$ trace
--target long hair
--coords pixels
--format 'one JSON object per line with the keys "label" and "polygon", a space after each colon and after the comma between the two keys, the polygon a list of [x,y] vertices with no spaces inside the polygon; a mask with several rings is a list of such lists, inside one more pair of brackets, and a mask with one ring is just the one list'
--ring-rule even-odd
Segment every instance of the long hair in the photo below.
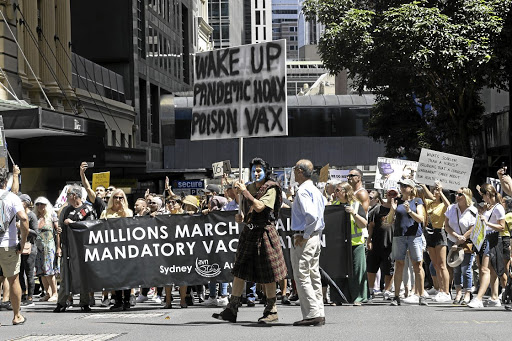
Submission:
{"label": "long hair", "polygon": [[[251,160],[249,167],[250,172],[252,172],[252,167],[256,165],[260,165],[263,169],[265,172],[265,180],[270,180],[271,178],[271,176],[272,170],[269,164],[264,160],[262,158],[256,157]],[[251,173],[251,177],[252,179],[252,175]]]}
{"label": "long hair", "polygon": [[474,203],[472,197],[473,199],[473,195],[472,190],[466,187],[461,187],[460,189],[464,196],[466,200],[466,203],[468,207],[472,206]]}
{"label": "long hair", "polygon": [[482,195],[486,195],[484,194],[489,193],[491,197],[494,197],[496,202],[499,203],[503,202],[502,201],[502,197],[501,196],[491,184],[486,183],[482,185],[480,191]]}
{"label": "long hair", "polygon": [[127,198],[126,195],[122,189],[118,188],[112,192],[112,193],[108,201],[106,212],[107,216],[108,214],[112,214],[116,212],[118,212],[113,210],[114,198],[116,196],[121,196],[124,198],[121,202],[121,203],[123,210],[122,216],[127,217],[133,216],[133,214],[132,210],[128,208]]}
{"label": "long hair", "polygon": [[346,195],[347,201],[349,203],[355,200],[356,200],[352,186],[347,182],[343,182],[339,184],[336,187],[344,190]]}
{"label": "long hair", "polygon": [[[44,213],[43,217],[46,222],[51,222],[54,211],[53,207],[50,202],[46,197],[39,197],[33,202],[36,203],[43,203],[45,204]],[[39,218],[37,207],[37,205],[34,205],[34,207],[32,210],[35,215]]]}

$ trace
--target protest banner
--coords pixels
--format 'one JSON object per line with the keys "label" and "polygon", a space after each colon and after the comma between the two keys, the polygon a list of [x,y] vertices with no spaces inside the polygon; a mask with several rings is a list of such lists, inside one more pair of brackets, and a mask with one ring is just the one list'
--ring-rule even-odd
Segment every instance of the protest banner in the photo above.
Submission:
{"label": "protest banner", "polygon": [[[79,222],[71,224],[63,233],[64,252],[63,261],[69,257],[71,292],[79,292],[80,288],[88,292],[138,287],[163,286],[172,284],[181,285],[192,285],[208,281],[227,282],[232,280],[231,270],[238,244],[238,240],[243,224],[237,224],[234,219],[236,211],[229,212],[212,212],[206,215],[159,215],[153,218],[148,216]],[[352,259],[349,217],[341,206],[328,206],[324,215],[326,226],[321,238],[322,252],[319,265],[333,278],[345,278],[352,275]],[[292,246],[293,233],[290,229],[291,217],[291,209],[282,209],[277,227],[290,278],[292,274],[289,251]]]}
{"label": "protest banner", "polygon": [[436,180],[440,181],[443,187],[443,188],[455,191],[462,187],[468,187],[470,177],[474,161],[473,159],[461,156],[431,150],[422,148],[420,156],[416,178],[418,182],[430,185],[435,185]]}
{"label": "protest banner", "polygon": [[470,235],[470,238],[473,243],[477,249],[479,252],[484,242],[486,233],[486,225],[484,221],[482,220],[480,215],[478,215],[476,221],[475,225]]}
{"label": "protest banner", "polygon": [[503,191],[500,180],[495,178],[489,177],[486,178],[486,183],[488,183],[492,185],[496,190],[499,193],[503,196]]}
{"label": "protest banner", "polygon": [[329,172],[329,178],[330,180],[334,180],[339,182],[343,182],[347,181],[347,176],[350,172],[350,170],[342,170],[330,169]]}
{"label": "protest banner", "polygon": [[191,141],[202,140],[248,137],[281,136],[287,135],[288,129],[287,109],[286,52],[286,40],[276,40],[262,43],[196,53],[194,67],[193,105],[191,128]]}
{"label": "protest banner", "polygon": [[106,172],[96,173],[93,173],[92,178],[92,189],[94,190],[100,185],[106,188],[110,187],[110,171]]}
{"label": "protest banner", "polygon": [[318,181],[321,182],[327,182],[329,179],[329,164],[326,165],[320,169],[319,177]]}
{"label": "protest banner", "polygon": [[406,178],[416,180],[416,171],[418,166],[418,162],[398,159],[379,157],[377,160],[377,171],[375,176],[375,180],[374,188],[379,189],[387,190],[392,187],[398,188],[398,181]]}

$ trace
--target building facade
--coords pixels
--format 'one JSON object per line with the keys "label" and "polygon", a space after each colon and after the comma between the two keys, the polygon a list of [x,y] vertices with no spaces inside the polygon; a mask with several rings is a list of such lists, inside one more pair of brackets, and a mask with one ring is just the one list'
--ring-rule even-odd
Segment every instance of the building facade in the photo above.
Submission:
{"label": "building facade", "polygon": [[287,60],[299,60],[299,40],[298,42],[299,18],[300,8],[298,0],[272,0],[272,40],[286,39],[287,44]]}
{"label": "building facade", "polygon": [[213,48],[216,49],[238,46],[244,44],[244,1],[234,0],[208,0],[208,13],[209,23],[213,30]]}

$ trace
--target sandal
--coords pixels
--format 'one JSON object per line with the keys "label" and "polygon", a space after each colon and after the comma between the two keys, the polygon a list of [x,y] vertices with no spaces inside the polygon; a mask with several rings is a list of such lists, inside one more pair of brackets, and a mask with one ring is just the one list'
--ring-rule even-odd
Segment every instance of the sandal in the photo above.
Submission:
{"label": "sandal", "polygon": [[15,325],[23,325],[27,320],[28,319],[24,316],[21,317],[23,317],[23,321],[19,322],[14,322],[13,320],[12,324]]}

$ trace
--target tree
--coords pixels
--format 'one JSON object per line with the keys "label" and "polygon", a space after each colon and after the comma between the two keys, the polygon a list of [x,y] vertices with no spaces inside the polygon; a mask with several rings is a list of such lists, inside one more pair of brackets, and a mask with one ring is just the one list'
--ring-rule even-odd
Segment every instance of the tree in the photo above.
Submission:
{"label": "tree", "polygon": [[[478,93],[485,87],[507,89],[508,85],[503,46],[510,47],[510,39],[502,33],[504,25],[512,0],[429,0],[416,1],[382,0],[304,0],[303,11],[307,19],[316,18],[326,26],[325,31],[319,43],[319,52],[326,68],[334,75],[346,69],[359,92],[369,89],[377,95],[377,104],[370,120],[369,132],[372,138],[386,142],[388,156],[396,156],[398,147],[404,147],[409,156],[419,153],[418,147],[427,147],[471,157],[471,137],[481,132],[481,116],[484,110]],[[395,126],[400,122],[407,122],[407,129],[403,126]]]}

